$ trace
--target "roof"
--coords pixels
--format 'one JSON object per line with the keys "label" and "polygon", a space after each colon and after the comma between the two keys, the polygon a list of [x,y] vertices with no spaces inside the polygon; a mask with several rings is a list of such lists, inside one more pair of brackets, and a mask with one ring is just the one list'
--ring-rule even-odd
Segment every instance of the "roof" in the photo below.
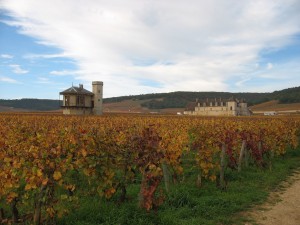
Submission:
{"label": "roof", "polygon": [[62,95],[69,95],[67,94],[76,95],[88,95],[92,96],[95,94],[83,88],[83,85],[79,85],[79,87],[75,87],[73,86],[59,93]]}
{"label": "roof", "polygon": [[196,103],[210,103],[210,102],[214,103],[218,102],[216,103],[225,102],[234,102],[243,103],[246,101],[243,99],[235,99],[232,97],[228,99],[215,98],[213,99],[205,98],[207,99],[196,99]]}
{"label": "roof", "polygon": [[[244,99],[238,100],[239,99],[235,99],[232,97],[228,99],[220,99],[222,98],[216,99],[218,98],[210,99],[209,98],[203,99],[196,99],[196,102],[192,102],[188,103],[185,110],[188,111],[194,111],[195,109],[196,106],[197,108],[198,103],[207,103],[205,104],[213,103],[213,105],[216,103],[218,103],[218,105],[222,105],[219,103],[224,102],[222,103],[229,102],[234,102],[232,101],[239,103],[245,103],[245,101]],[[209,105],[206,106],[209,107]]]}
{"label": "roof", "polygon": [[192,103],[188,103],[188,105],[187,105],[185,110],[188,111],[194,111],[196,106],[197,106],[197,103],[195,102],[190,102]]}

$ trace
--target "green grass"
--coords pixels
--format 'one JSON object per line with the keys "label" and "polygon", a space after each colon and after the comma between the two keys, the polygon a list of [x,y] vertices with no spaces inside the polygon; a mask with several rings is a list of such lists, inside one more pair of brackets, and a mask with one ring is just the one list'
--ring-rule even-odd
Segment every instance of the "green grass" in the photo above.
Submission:
{"label": "green grass", "polygon": [[207,225],[220,224],[241,224],[247,219],[236,216],[239,212],[244,211],[257,204],[264,202],[267,198],[269,192],[279,187],[280,182],[286,179],[295,170],[300,168],[300,149],[295,150],[289,150],[287,154],[274,160],[272,172],[268,169],[264,170],[256,167],[251,167],[244,169],[241,173],[227,169],[226,176],[228,183],[226,191],[217,190],[215,183],[205,182],[201,188],[197,188],[195,184],[196,176],[195,172],[191,172],[184,182],[172,186],[169,194],[166,198],[164,204],[159,207],[156,211],[147,212],[137,207],[137,199],[139,188],[138,184],[131,185],[128,191],[129,200],[122,204],[118,204],[117,195],[110,200],[105,200],[101,199],[97,196],[86,196],[82,195],[80,198],[80,206],[69,214],[63,218],[58,220],[58,224],[65,225],[71,225],[118,224],[122,225],[131,224],[137,225],[140,224],[186,225],[195,224]]}

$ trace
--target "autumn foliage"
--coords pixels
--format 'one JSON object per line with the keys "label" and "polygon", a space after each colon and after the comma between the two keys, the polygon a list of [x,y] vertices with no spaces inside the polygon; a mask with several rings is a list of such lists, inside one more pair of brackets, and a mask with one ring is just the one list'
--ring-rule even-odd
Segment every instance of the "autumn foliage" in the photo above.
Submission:
{"label": "autumn foliage", "polygon": [[[236,170],[242,158],[244,167],[251,163],[263,168],[271,168],[273,157],[285,154],[287,146],[296,147],[298,138],[300,120],[296,118],[213,118],[166,116],[116,116],[88,117],[37,115],[0,115],[0,197],[1,219],[3,223],[19,222],[29,220],[36,224],[43,224],[67,213],[71,209],[61,207],[61,201],[76,205],[78,201],[76,181],[80,179],[88,194],[96,194],[104,198],[110,198],[120,191],[120,202],[125,201],[127,187],[134,182],[140,183],[139,206],[148,210],[159,207],[166,198],[165,194],[168,189],[168,182],[177,182],[184,174],[183,162],[188,154],[192,156],[190,166],[196,166],[199,172],[198,179],[201,178],[219,182],[219,175],[222,168],[220,156],[223,148],[226,152],[226,166]],[[167,181],[164,188],[162,184],[163,180]],[[18,211],[22,207],[22,216]],[[241,148],[245,150],[241,156]]]}

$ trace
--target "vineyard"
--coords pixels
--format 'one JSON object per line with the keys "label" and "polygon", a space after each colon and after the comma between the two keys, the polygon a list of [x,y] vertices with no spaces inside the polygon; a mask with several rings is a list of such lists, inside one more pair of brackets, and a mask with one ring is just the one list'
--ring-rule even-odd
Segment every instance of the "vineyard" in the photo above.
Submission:
{"label": "vineyard", "polygon": [[[296,148],[298,144],[300,122],[300,118],[275,117],[271,118],[250,117],[244,118],[212,118],[169,116],[128,116],[114,115],[99,117],[85,117],[50,115],[12,115],[2,114],[0,120],[0,223],[7,224],[19,223],[40,224],[54,224],[57,220],[66,216],[72,211],[79,207],[81,196],[98,196],[99,201],[107,201],[111,199],[117,204],[122,204],[127,201],[136,201],[137,207],[147,212],[159,211],[161,205],[168,201],[170,190],[184,182],[192,171],[196,176],[192,177],[197,188],[202,189],[205,182],[215,183],[219,190],[224,192],[228,189],[227,170],[234,171],[240,173],[253,167],[263,170],[272,170],[274,160],[285,155],[287,148]],[[129,197],[128,191],[133,184],[139,188],[136,198]]]}

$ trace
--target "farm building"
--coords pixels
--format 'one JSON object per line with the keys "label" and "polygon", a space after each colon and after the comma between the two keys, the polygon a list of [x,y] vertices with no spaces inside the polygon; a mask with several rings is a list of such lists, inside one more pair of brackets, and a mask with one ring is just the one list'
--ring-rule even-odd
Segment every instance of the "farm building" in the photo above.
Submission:
{"label": "farm building", "polygon": [[247,104],[244,100],[240,100],[232,98],[225,100],[219,99],[215,99],[197,100],[194,102],[189,104],[184,112],[185,115],[193,115],[214,116],[247,116],[251,115],[251,111],[248,109]]}
{"label": "farm building", "polygon": [[63,103],[61,107],[63,108],[63,114],[80,115],[101,115],[102,113],[103,91],[103,82],[99,81],[93,81],[92,84],[92,92],[88,91],[89,90],[84,89],[82,84],[80,84],[78,88],[73,86],[59,93],[61,95],[63,95]]}
{"label": "farm building", "polygon": [[278,114],[278,113],[274,111],[269,111],[271,112],[264,112],[264,115],[267,116],[274,116]]}

